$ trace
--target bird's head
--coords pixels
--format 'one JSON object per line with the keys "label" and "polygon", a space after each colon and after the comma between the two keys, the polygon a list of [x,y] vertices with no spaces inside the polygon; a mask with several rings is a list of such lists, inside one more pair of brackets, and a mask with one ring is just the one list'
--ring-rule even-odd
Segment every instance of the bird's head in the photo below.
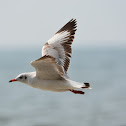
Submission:
{"label": "bird's head", "polygon": [[16,77],[16,78],[9,81],[10,82],[18,81],[23,83],[27,83],[28,82],[28,78],[29,78],[28,74],[24,73],[20,74]]}

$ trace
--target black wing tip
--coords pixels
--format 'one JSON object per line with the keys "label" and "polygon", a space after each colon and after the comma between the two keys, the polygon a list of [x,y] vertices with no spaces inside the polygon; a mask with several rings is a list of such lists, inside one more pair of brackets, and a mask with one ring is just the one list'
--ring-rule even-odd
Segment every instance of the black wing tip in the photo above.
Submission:
{"label": "black wing tip", "polygon": [[68,22],[72,22],[76,24],[77,24],[77,19],[73,18]]}
{"label": "black wing tip", "polygon": [[57,33],[59,33],[63,31],[66,31],[73,32],[74,35],[76,33],[74,32],[78,29],[76,29],[77,25],[77,20],[73,18],[69,21],[69,22],[64,25]]}
{"label": "black wing tip", "polygon": [[72,18],[70,21],[75,23],[76,25],[77,23],[77,19],[76,18]]}
{"label": "black wing tip", "polygon": [[77,28],[76,30],[77,24],[77,20],[73,18],[67,23],[71,23],[75,29],[74,29],[76,32]]}

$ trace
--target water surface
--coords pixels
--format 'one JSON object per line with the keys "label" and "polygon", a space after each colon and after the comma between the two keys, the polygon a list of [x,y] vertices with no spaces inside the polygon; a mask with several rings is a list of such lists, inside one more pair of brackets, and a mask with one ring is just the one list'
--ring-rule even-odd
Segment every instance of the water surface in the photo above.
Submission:
{"label": "water surface", "polygon": [[90,82],[92,90],[85,90],[85,95],[77,95],[70,92],[60,93],[51,92],[47,92],[37,89],[35,89],[24,84],[18,82],[12,83],[8,83],[9,80],[12,79],[20,73],[34,71],[34,67],[30,66],[29,62],[41,57],[40,50],[35,49],[29,50],[24,49],[10,50],[6,51],[2,50],[0,52],[1,63],[0,64],[0,123],[1,126],[71,126],[120,126],[126,126],[126,89],[126,48],[106,48],[108,47],[102,48],[96,47],[98,48],[85,48],[75,49],[72,56],[71,65],[68,73],[71,79],[81,82]]}

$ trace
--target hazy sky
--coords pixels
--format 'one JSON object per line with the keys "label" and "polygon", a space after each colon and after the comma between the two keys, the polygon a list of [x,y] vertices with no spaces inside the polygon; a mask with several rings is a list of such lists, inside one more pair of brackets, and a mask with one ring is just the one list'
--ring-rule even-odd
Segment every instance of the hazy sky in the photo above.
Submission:
{"label": "hazy sky", "polygon": [[126,0],[0,0],[0,48],[6,47],[10,48],[27,47],[30,43],[30,46],[41,46],[56,32],[66,23],[72,18],[77,18],[78,25],[74,45],[117,45],[121,44],[122,45],[126,45]]}

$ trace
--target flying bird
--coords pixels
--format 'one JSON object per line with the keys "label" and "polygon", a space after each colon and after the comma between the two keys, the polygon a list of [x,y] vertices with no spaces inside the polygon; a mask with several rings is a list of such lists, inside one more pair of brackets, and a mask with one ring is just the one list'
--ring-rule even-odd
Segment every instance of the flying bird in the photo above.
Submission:
{"label": "flying bird", "polygon": [[72,50],[71,46],[74,39],[75,31],[76,31],[77,23],[76,19],[72,19],[57,32],[55,34],[52,38],[48,40],[42,48],[42,57],[29,63],[35,68],[36,72],[32,72],[19,74],[16,78],[9,81],[10,82],[18,81],[26,84],[32,87],[42,89],[40,90],[59,92],[63,92],[68,91],[72,92],[76,94],[83,94],[85,93],[81,90],[76,90],[79,89],[90,88],[90,84],[88,83],[81,83],[74,81],[69,78],[67,73],[69,65],[70,65],[70,61]]}

